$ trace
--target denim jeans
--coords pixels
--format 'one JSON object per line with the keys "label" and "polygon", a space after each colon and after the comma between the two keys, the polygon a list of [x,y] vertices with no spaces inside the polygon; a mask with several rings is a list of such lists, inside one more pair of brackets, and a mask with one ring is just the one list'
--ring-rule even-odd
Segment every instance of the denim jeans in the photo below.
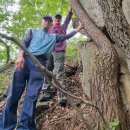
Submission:
{"label": "denim jeans", "polygon": [[[29,56],[25,55],[24,57],[25,59],[25,63],[23,68],[19,70],[15,70],[11,84],[9,90],[5,106],[0,117],[0,130],[13,130],[16,126],[17,124],[17,130],[36,130],[35,121],[35,112],[37,99],[39,95],[42,88],[43,80],[44,77],[43,77],[41,73],[37,68],[35,64]],[[20,115],[18,121],[17,118],[17,113],[18,103],[24,91],[25,89],[26,91]],[[42,56],[37,56],[39,57],[35,57],[40,61],[41,64],[45,66],[46,64],[46,59]]]}
{"label": "denim jeans", "polygon": [[[49,71],[53,71],[53,68],[56,76],[56,77],[60,83],[63,87],[64,88],[67,86],[65,85],[66,83],[65,69],[64,67],[65,57],[65,53],[64,51],[60,51],[58,52],[54,51],[52,54],[52,56],[48,59],[46,63],[46,67]],[[46,78],[45,77],[45,82],[43,86],[43,91],[45,91],[51,87],[51,86],[48,82]],[[51,80],[52,80],[50,76],[49,78]]]}

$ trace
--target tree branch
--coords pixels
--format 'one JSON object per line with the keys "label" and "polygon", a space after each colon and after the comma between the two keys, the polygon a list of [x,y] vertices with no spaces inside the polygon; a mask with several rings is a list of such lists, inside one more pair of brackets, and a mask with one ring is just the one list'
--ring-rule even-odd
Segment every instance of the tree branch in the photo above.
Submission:
{"label": "tree branch", "polygon": [[110,50],[112,49],[114,53],[115,51],[115,50],[111,43],[104,33],[96,26],[87,13],[81,5],[79,0],[69,0],[69,2],[72,8],[78,17],[80,21],[84,27],[84,29],[88,35],[89,35],[96,45],[100,52],[104,53],[105,55],[106,53],[108,54],[110,53],[103,48],[106,46],[108,47],[106,48]]}

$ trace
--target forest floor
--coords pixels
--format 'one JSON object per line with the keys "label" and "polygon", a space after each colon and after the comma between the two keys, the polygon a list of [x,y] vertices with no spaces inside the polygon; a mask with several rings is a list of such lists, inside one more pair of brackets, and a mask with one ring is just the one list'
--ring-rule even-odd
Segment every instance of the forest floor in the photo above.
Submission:
{"label": "forest floor", "polygon": [[[48,108],[44,109],[41,110],[42,106],[37,112],[38,112],[36,116],[37,116],[36,118],[37,126],[37,130],[86,130],[85,126],[81,120],[80,119],[76,112],[71,106],[69,103],[68,103],[66,107],[62,107],[58,105],[57,101],[57,97],[54,97],[54,98],[50,104]],[[66,67],[67,83],[67,91],[68,91],[73,94],[77,96],[78,97],[83,97],[87,99],[84,94],[82,89],[80,81],[80,77],[82,73],[82,68],[80,67],[78,67],[76,72],[74,75],[73,70],[73,68]],[[90,113],[90,109],[86,109],[86,105],[80,101],[72,98],[72,99],[75,104],[83,114],[85,117],[86,115],[86,113]]]}
{"label": "forest floor", "polygon": [[[57,98],[56,95],[48,105],[45,105],[43,104],[37,107],[36,116],[36,120],[37,130],[84,130],[86,129],[85,126],[74,109],[73,109],[69,103],[68,102],[66,107],[61,107],[57,102]],[[87,99],[83,92],[80,81],[80,77],[82,73],[82,67],[80,67],[78,66],[77,68],[73,67],[66,67],[67,83],[67,90],[78,97],[82,97]],[[72,98],[72,99],[75,104],[83,114],[85,118],[87,115],[88,117],[87,113],[91,113],[91,108],[88,108],[88,106],[86,110],[86,105],[81,101]],[[0,113],[1,113],[3,106],[5,102],[4,99],[1,101],[0,102]],[[17,112],[20,112],[22,101],[22,99],[19,106],[19,111]]]}

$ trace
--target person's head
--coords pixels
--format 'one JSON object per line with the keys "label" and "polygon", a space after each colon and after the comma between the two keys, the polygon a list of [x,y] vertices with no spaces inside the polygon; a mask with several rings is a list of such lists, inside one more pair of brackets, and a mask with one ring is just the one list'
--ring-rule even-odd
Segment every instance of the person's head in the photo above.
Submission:
{"label": "person's head", "polygon": [[51,16],[47,15],[45,15],[45,17],[44,15],[42,19],[41,26],[45,29],[49,29],[52,25],[52,21],[53,21]]}
{"label": "person's head", "polygon": [[53,20],[53,24],[60,24],[62,20],[62,16],[59,14],[55,15],[55,16]]}

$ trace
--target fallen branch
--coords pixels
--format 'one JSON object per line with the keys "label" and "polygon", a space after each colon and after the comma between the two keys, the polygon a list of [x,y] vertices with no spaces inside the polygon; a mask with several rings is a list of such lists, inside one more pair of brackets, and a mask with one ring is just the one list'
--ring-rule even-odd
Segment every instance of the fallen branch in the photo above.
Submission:
{"label": "fallen branch", "polygon": [[[78,109],[79,108],[75,108],[77,107],[73,102],[70,97],[69,99],[68,96],[72,97],[79,100],[83,101],[85,104],[95,108],[99,113],[104,123],[109,130],[111,130],[108,125],[108,124],[105,120],[101,112],[97,106],[96,106],[92,103],[88,101],[87,101],[81,97],[78,97],[72,94],[67,92],[63,89],[62,90],[62,86],[53,74],[53,73],[49,71],[43,66],[42,65],[27,49],[25,46],[21,45],[17,39],[13,37],[8,36],[1,33],[0,32],[0,36],[3,38],[5,38],[12,41],[24,50],[26,54],[28,54],[30,57],[36,64],[41,73],[48,79],[49,83],[55,87],[57,89],[58,89],[64,93],[70,102],[70,103],[75,110],[78,114],[81,119],[89,130],[93,130],[90,126],[86,121],[82,114]],[[51,76],[54,81],[54,83],[53,83],[49,80],[48,75],[50,78]]]}

